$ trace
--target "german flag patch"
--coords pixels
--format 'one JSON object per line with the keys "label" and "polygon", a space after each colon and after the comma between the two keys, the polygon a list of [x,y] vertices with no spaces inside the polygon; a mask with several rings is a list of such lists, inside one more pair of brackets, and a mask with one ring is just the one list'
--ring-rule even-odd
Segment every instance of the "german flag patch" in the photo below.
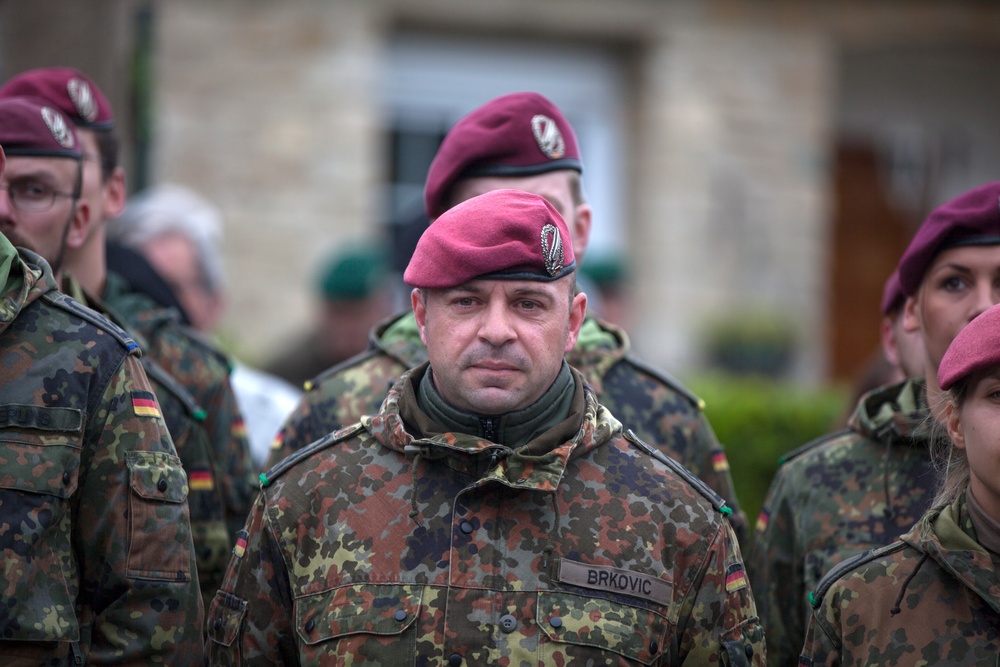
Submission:
{"label": "german flag patch", "polygon": [[712,465],[714,472],[722,472],[730,470],[729,463],[724,451],[718,450],[712,454]]}
{"label": "german flag patch", "polygon": [[162,418],[160,410],[154,394],[150,392],[142,391],[133,391],[131,394],[133,409],[137,415]]}
{"label": "german flag patch", "polygon": [[236,419],[232,424],[231,430],[233,437],[240,438],[247,438],[247,430],[243,419]]}
{"label": "german flag patch", "polygon": [[756,531],[759,533],[765,532],[769,524],[769,515],[770,513],[768,508],[764,507],[759,514],[755,526]]}
{"label": "german flag patch", "polygon": [[233,553],[237,558],[241,558],[244,555],[248,539],[248,532],[245,530],[240,530],[236,535],[236,541],[233,549]]}
{"label": "german flag patch", "polygon": [[743,563],[735,563],[728,568],[726,580],[726,589],[727,593],[732,593],[748,586]]}
{"label": "german flag patch", "polygon": [[189,473],[188,478],[190,491],[209,491],[214,489],[214,480],[211,471],[205,470],[194,470]]}
{"label": "german flag patch", "polygon": [[277,434],[273,439],[270,446],[272,450],[277,450],[282,448],[284,441],[284,432],[282,431]]}

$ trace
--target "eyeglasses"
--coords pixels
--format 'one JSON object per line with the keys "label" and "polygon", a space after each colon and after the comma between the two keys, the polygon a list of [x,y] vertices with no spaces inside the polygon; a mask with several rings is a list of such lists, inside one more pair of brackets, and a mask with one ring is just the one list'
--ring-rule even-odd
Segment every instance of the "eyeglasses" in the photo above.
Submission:
{"label": "eyeglasses", "polygon": [[43,182],[32,180],[20,180],[14,182],[0,185],[0,190],[7,190],[13,207],[23,212],[42,212],[51,209],[54,205],[57,197],[77,198],[79,194],[58,191]]}

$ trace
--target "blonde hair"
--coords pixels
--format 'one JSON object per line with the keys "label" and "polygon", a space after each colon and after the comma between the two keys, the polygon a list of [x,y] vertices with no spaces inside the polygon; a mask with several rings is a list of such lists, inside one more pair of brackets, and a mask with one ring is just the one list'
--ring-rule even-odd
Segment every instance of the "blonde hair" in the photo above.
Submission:
{"label": "blonde hair", "polygon": [[[971,477],[970,465],[965,450],[956,446],[948,436],[946,428],[942,423],[934,423],[931,445],[932,459],[941,479],[932,505],[937,506],[951,503],[966,491]],[[960,411],[972,386],[973,376],[966,376],[954,384],[947,392],[947,410]]]}

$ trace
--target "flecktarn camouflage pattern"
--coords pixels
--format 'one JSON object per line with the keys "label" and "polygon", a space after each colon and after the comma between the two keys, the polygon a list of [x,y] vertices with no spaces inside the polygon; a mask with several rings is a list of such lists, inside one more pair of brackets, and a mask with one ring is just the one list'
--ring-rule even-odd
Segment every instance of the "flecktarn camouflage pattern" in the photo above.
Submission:
{"label": "flecktarn camouflage pattern", "polygon": [[174,312],[160,308],[145,295],[131,291],[122,278],[109,271],[104,301],[125,319],[130,331],[136,331],[146,339],[150,356],[191,395],[204,414],[203,428],[207,433],[213,459],[214,480],[222,497],[228,534],[233,535],[241,529],[255,495],[257,475],[252,461],[245,425],[229,380],[230,370],[228,359],[196,333],[180,324]]}
{"label": "flecktarn camouflage pattern", "polygon": [[929,511],[912,530],[897,543],[863,555],[834,572],[819,585],[800,665],[874,665],[956,667],[997,665],[1000,658],[1000,581],[990,553],[976,540],[964,494],[952,504]]}
{"label": "flecktarn camouflage pattern", "polygon": [[936,487],[936,476],[931,459],[929,415],[923,382],[908,381],[871,392],[862,398],[846,430],[818,440],[785,457],[773,481],[758,522],[747,565],[767,637],[769,662],[773,665],[796,665],[809,613],[809,595],[831,568],[851,556],[893,542],[916,522],[929,507]]}
{"label": "flecktarn camouflage pattern", "polygon": [[0,295],[0,544],[6,581],[0,611],[0,664],[199,665],[203,656],[202,606],[194,563],[187,502],[188,484],[133,344],[118,327],[59,292],[47,264],[24,250],[24,265],[5,238],[0,241],[3,291]]}
{"label": "flecktarn camouflage pattern", "polygon": [[621,426],[575,374],[574,417],[517,450],[456,432],[418,438],[405,430],[402,415],[417,410],[414,387],[427,368],[422,366],[407,374],[390,392],[380,413],[313,445],[265,475],[261,492],[208,618],[212,664],[477,665],[764,665],[763,638],[734,532],[713,503],[685,479],[695,479],[653,449],[622,436]]}
{"label": "flecktarn camouflage pattern", "polygon": [[[742,542],[747,530],[747,520],[739,508],[726,456],[701,409],[699,400],[686,391],[678,382],[634,359],[626,333],[613,325],[586,318],[575,348],[566,357],[569,364],[581,372],[597,394],[598,400],[642,438],[685,466],[725,500],[733,511],[730,520]],[[290,454],[334,431],[378,410],[390,387],[405,371],[427,361],[427,353],[420,340],[413,314],[400,315],[377,328],[370,337],[371,349],[329,370],[307,385],[305,395],[276,438],[268,466],[273,466]]]}

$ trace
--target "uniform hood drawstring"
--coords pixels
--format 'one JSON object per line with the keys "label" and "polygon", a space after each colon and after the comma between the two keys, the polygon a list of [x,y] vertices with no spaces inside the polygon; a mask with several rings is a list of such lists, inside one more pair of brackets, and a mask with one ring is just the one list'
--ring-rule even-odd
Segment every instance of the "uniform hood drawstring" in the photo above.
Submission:
{"label": "uniform hood drawstring", "polygon": [[423,447],[417,447],[407,446],[405,450],[409,451],[416,450],[411,462],[410,470],[412,481],[407,491],[410,498],[411,511],[408,516],[419,526],[423,527],[419,517],[419,511],[416,496],[416,486],[418,481],[417,470],[420,461],[423,456]]}
{"label": "uniform hood drawstring", "polygon": [[901,613],[901,604],[905,595],[906,590],[924,563],[929,558],[929,553],[925,551],[912,572],[907,577],[904,581],[902,587],[893,607],[890,610],[890,615],[894,616]]}
{"label": "uniform hood drawstring", "polygon": [[886,451],[883,463],[883,479],[885,502],[885,507],[883,511],[885,518],[889,519],[893,519],[895,515],[892,505],[892,500],[890,486],[890,466],[892,446],[896,438],[888,437],[886,443]]}

